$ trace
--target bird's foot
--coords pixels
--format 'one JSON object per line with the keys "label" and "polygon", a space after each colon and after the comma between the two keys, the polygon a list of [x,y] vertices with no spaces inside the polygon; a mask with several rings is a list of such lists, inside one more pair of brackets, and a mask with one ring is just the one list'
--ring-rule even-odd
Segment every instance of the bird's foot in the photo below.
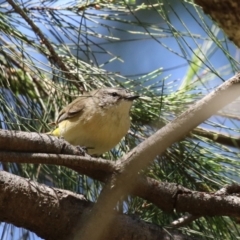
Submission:
{"label": "bird's foot", "polygon": [[81,155],[83,156],[88,155],[88,151],[89,149],[93,149],[93,147],[80,146],[76,146],[76,147]]}

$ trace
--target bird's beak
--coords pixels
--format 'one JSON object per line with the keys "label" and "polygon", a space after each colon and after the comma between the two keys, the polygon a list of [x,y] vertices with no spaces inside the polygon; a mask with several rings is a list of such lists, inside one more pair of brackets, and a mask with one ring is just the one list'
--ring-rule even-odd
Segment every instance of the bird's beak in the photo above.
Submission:
{"label": "bird's beak", "polygon": [[131,96],[126,96],[125,99],[131,101],[132,101],[140,97],[141,96],[135,95],[129,95]]}

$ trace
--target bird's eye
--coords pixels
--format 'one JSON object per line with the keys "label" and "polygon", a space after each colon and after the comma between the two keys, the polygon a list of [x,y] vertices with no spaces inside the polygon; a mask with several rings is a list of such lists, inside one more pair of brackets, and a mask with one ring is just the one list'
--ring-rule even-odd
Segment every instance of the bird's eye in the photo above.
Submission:
{"label": "bird's eye", "polygon": [[117,97],[119,95],[115,92],[113,92],[110,94],[114,97]]}

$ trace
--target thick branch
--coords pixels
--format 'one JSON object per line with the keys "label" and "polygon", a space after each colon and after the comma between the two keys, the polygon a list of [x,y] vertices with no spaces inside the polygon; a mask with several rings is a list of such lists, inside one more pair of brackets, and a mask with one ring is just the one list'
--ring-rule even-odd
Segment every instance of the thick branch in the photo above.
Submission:
{"label": "thick branch", "polygon": [[195,0],[195,1],[198,5],[202,7],[205,13],[210,15],[218,24],[228,36],[230,40],[232,40],[239,48],[240,46],[240,34],[239,23],[240,19],[239,15],[240,7],[239,0],[223,0],[225,1],[219,0]]}
{"label": "thick branch", "polygon": [[[206,216],[217,216],[221,215],[230,216],[239,216],[240,209],[240,205],[237,204],[233,206],[232,198],[228,198],[239,192],[240,187],[236,185],[223,189],[229,189],[224,192],[217,192],[213,194],[192,191],[177,184],[173,183],[160,182],[150,178],[145,178],[139,175],[135,181],[136,186],[133,190],[132,194],[140,197],[154,204],[164,211],[169,212],[177,211],[180,212],[188,212],[192,214],[200,214]],[[88,157],[69,155],[53,154],[31,153],[9,152],[0,152],[0,161],[3,162],[32,163],[38,163],[58,165],[69,167],[80,173],[101,181],[105,182],[112,174],[116,174],[118,171],[116,165],[110,161]],[[185,200],[181,200],[181,195],[188,199],[188,204],[186,207]],[[215,196],[221,196],[223,200],[219,201]],[[234,202],[238,204],[238,198],[234,196]],[[212,203],[214,200],[214,209]],[[198,208],[200,204],[202,208]]]}
{"label": "thick branch", "polygon": [[[83,233],[84,239],[90,239],[94,240],[99,238],[104,231],[105,227],[109,225],[112,219],[112,210],[115,206],[118,200],[123,196],[130,192],[134,189],[136,180],[138,176],[138,172],[143,169],[159,154],[161,154],[174,143],[188,134],[193,129],[223,107],[231,102],[239,96],[240,88],[240,73],[218,87],[216,90],[209,94],[192,106],[185,112],[175,119],[175,120],[168,124],[146,140],[141,143],[122,159],[118,162],[121,172],[110,183],[106,185],[99,197],[98,201],[90,215],[87,222],[85,218],[85,226],[83,230],[79,228],[79,232],[74,239],[78,239]],[[105,213],[104,219],[98,217],[104,211]],[[92,231],[98,227],[101,232]]]}
{"label": "thick branch", "polygon": [[[3,221],[11,223],[17,226],[26,228],[34,232],[43,238],[49,240],[53,239],[64,240],[68,238],[74,230],[74,228],[79,218],[84,215],[84,213],[90,210],[92,203],[88,201],[81,195],[72,193],[70,191],[47,187],[32,181],[1,171],[0,176],[0,221]],[[113,224],[115,226],[105,233],[104,240],[121,239],[129,240],[136,239],[140,239],[151,240],[163,239],[170,240],[170,239],[181,240],[193,239],[171,230],[168,233],[155,225],[147,223],[138,219],[134,219],[125,215],[115,214]]]}
{"label": "thick branch", "polygon": [[[138,171],[142,168],[147,165],[153,155],[165,151],[166,147],[186,135],[188,130],[198,123],[202,122],[204,117],[206,118],[239,95],[239,75],[221,86],[217,90],[200,101],[174,121],[163,128],[128,154],[126,158],[118,162],[117,168],[112,169],[117,169],[116,173],[120,171],[120,178],[118,177],[116,181],[111,182],[103,192],[107,192],[100,198],[99,202],[101,203],[105,197],[107,207],[103,205],[104,208],[100,210],[98,205],[95,218],[101,215],[100,212],[105,211],[104,218],[101,218],[101,222],[108,221],[112,218],[109,216],[116,202],[123,195],[131,191],[142,197],[149,195],[154,197],[146,198],[158,205],[156,196],[159,196],[158,200],[162,200],[158,193],[159,189],[149,193],[150,190],[158,188],[161,184],[152,180],[145,181],[139,178]],[[55,145],[56,138],[44,134],[30,133],[24,133],[22,136],[20,132],[11,132],[2,130],[0,133],[0,148],[9,151],[17,148],[18,151],[25,151],[29,152],[33,151],[32,146],[42,152],[52,152],[56,151],[59,153],[64,152],[66,148],[71,154],[79,153],[76,149],[60,139],[60,144]],[[186,201],[181,202],[173,198],[180,189],[171,186],[170,191],[167,195],[165,187],[164,194],[168,197],[169,203],[174,203],[167,209],[172,210],[177,206],[177,210],[185,211],[184,205]],[[192,197],[190,190],[181,189],[184,198],[186,192],[188,199]],[[96,159],[89,157],[90,161],[90,169],[94,169]],[[200,215],[197,211],[193,209],[187,209],[191,214]],[[46,156],[42,156],[31,154],[42,161]],[[224,199],[224,205],[226,208],[226,202],[230,202],[234,199]],[[82,157],[84,164],[89,164],[86,158]],[[103,170],[108,169],[104,167],[105,161],[101,162]],[[235,212],[238,216],[237,203],[235,207]],[[67,162],[60,158],[63,165]],[[102,223],[101,223],[97,229],[102,229]],[[47,145],[55,146],[54,150]],[[199,197],[203,196],[202,193],[197,193]],[[73,162],[77,160],[74,155]],[[21,138],[20,144],[17,137]],[[109,165],[109,170],[111,170],[112,165]],[[43,144],[46,140],[48,144]],[[54,157],[50,153],[49,157]],[[59,159],[55,155],[54,159]],[[194,196],[192,201],[196,201]],[[230,95],[226,94],[230,91]],[[237,83],[236,86],[232,84]],[[210,195],[203,195],[208,197]],[[30,138],[28,139],[25,134]],[[95,239],[90,237],[89,239]]]}
{"label": "thick branch", "polygon": [[105,160],[100,158],[92,158],[89,156],[81,156],[71,155],[57,154],[35,153],[30,153],[12,152],[0,151],[0,161],[3,162],[27,163],[38,164],[48,164],[68,167],[78,172],[78,173],[86,175],[92,178],[100,181],[105,182],[110,175],[118,171],[114,163],[115,162]]}
{"label": "thick branch", "polygon": [[[212,194],[197,192],[184,188],[176,184],[168,183],[162,183],[150,178],[145,179],[139,176],[136,180],[136,187],[133,191],[134,195],[141,197],[153,203],[164,211],[172,212],[175,210],[179,212],[188,212],[195,215],[214,216],[224,215],[231,216],[240,216],[240,205],[239,198],[235,194],[239,192],[240,187],[236,185],[226,188],[227,190],[223,194],[219,192]],[[112,162],[104,160],[87,157],[69,155],[43,154],[12,152],[0,152],[0,160],[6,162],[16,162],[41,163],[61,165],[71,166],[73,168],[78,168],[81,173],[89,175],[99,180],[106,181],[106,176],[110,176],[113,172],[117,172],[116,167]],[[35,231],[37,229],[32,229],[31,226],[22,226]],[[17,222],[8,221],[19,226]],[[34,198],[37,199],[41,202],[41,198]],[[44,194],[49,195],[49,191]],[[18,132],[18,136],[20,136],[20,132]],[[23,184],[21,182],[17,181],[18,183]]]}
{"label": "thick branch", "polygon": [[16,131],[0,130],[0,150],[7,151],[31,152],[46,153],[66,154],[75,155],[79,155],[81,154],[79,150],[78,149],[62,139],[58,139],[58,141],[56,141],[56,137],[45,134],[41,134],[32,132],[32,133]]}

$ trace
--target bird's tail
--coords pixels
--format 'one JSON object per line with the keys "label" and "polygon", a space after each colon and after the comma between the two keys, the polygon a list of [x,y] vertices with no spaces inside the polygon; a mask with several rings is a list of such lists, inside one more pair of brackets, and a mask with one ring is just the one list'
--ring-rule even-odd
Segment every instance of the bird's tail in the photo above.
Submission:
{"label": "bird's tail", "polygon": [[59,128],[56,128],[56,129],[46,133],[46,134],[51,135],[58,137],[60,136],[60,133]]}

